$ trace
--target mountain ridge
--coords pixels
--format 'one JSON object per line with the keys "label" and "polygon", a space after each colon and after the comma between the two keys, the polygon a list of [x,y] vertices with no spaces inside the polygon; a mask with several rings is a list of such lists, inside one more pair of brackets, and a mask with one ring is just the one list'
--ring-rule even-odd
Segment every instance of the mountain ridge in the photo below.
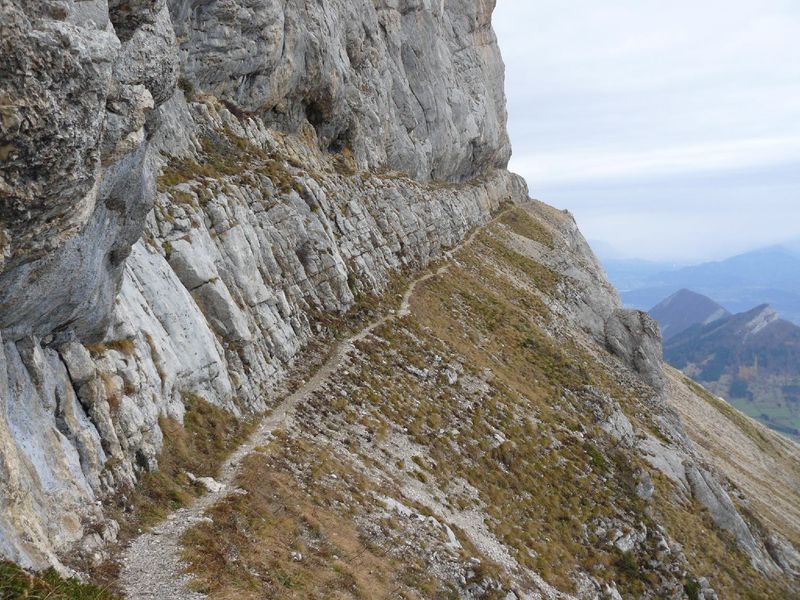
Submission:
{"label": "mountain ridge", "polygon": [[689,289],[712,298],[731,312],[742,312],[762,303],[770,303],[786,318],[796,323],[800,322],[800,288],[797,283],[800,272],[800,256],[787,247],[777,245],[758,249],[721,260],[666,270],[662,263],[638,263],[633,267],[625,267],[625,261],[607,261],[607,267],[610,279],[621,291],[623,302],[627,305],[646,310],[680,289]]}
{"label": "mountain ridge", "polygon": [[797,349],[800,345],[800,327],[783,319],[769,304],[763,304],[745,312],[726,315],[709,323],[696,322],[664,341],[664,354],[667,362],[688,374],[753,417],[796,440],[800,438],[800,398],[793,391],[800,380],[800,374],[797,370]]}
{"label": "mountain ridge", "polygon": [[665,341],[679,334],[693,325],[698,324],[706,325],[731,314],[724,307],[707,297],[684,288],[667,298],[652,308],[648,312],[660,325],[662,336]]}

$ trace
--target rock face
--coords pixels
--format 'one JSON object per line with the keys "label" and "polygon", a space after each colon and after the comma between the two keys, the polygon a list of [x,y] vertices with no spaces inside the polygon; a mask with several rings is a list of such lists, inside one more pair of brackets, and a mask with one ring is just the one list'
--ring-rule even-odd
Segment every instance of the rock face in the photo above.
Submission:
{"label": "rock face", "polygon": [[[5,0],[0,6],[3,45],[0,80],[3,115],[2,146],[3,150],[2,201],[0,205],[3,271],[0,280],[0,326],[9,340],[31,335],[43,337],[56,333],[63,339],[71,337],[65,326],[87,338],[103,336],[130,247],[141,235],[145,216],[152,206],[154,186],[149,157],[153,110],[171,96],[177,76],[177,54],[166,8],[153,3],[140,7],[134,29],[129,15],[110,15],[104,1],[65,3],[40,0],[18,3]],[[114,29],[131,26],[130,35],[121,41],[114,33]]]}
{"label": "rock face", "polygon": [[608,348],[656,389],[661,389],[664,385],[662,370],[663,359],[661,341],[657,324],[653,318],[643,312],[617,309],[606,323],[606,339]]}
{"label": "rock face", "polygon": [[170,0],[170,9],[179,39],[185,79],[194,90],[210,93],[246,112],[261,114],[267,123],[292,131],[307,121],[315,128],[320,147],[335,151],[350,148],[360,166],[400,169],[417,178],[462,181],[494,168],[505,168],[511,151],[506,131],[502,64],[491,23],[494,0],[379,0],[335,0],[327,2],[252,0],[245,2]]}
{"label": "rock face", "polygon": [[103,389],[99,389],[89,354],[70,343],[62,360],[57,349],[63,342],[100,340],[105,334],[132,244],[140,237],[155,194],[150,140],[155,128],[155,109],[172,95],[177,75],[178,59],[169,16],[163,3],[142,3],[134,13],[113,13],[104,1],[58,2],[39,0],[12,2],[0,2],[2,57],[0,61],[0,106],[2,112],[0,194],[0,234],[2,249],[0,280],[0,325],[4,347],[0,381],[3,437],[0,542],[4,554],[30,565],[56,561],[53,551],[82,536],[82,517],[91,516],[94,494],[111,481],[105,476],[106,451],[118,445]]}

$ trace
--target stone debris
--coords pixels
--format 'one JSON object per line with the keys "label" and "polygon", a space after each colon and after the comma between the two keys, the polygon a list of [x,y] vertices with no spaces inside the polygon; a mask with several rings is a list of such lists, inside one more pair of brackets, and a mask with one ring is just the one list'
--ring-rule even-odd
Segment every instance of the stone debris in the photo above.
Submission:
{"label": "stone debris", "polygon": [[448,367],[445,371],[445,376],[447,380],[448,385],[455,385],[458,381],[458,372],[453,369]]}
{"label": "stone debris", "polygon": [[224,490],[226,486],[223,484],[216,481],[210,477],[200,477],[197,481],[203,485],[208,491],[212,493],[216,493],[220,492]]}

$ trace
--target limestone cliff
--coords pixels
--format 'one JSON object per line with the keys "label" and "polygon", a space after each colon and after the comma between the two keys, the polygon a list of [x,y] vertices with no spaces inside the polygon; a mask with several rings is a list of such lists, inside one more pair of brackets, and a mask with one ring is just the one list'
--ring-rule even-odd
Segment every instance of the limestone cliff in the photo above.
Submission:
{"label": "limestone cliff", "polygon": [[[0,436],[0,554],[28,567],[55,565],[75,550],[102,558],[102,546],[116,537],[117,524],[104,516],[103,501],[125,494],[147,473],[156,470],[164,443],[163,420],[182,421],[188,400],[198,398],[237,416],[263,412],[275,404],[274,392],[310,341],[327,335],[326,318],[347,312],[359,298],[384,291],[395,273],[420,270],[488,221],[502,204],[526,201],[526,184],[505,169],[511,152],[506,132],[502,61],[491,26],[492,0],[330,0],[0,0]],[[673,482],[682,501],[699,501],[765,574],[786,571],[766,537],[743,518],[719,481],[703,463],[664,399],[671,392],[662,369],[658,331],[647,315],[625,311],[571,219],[544,209],[544,226],[557,232],[558,245],[550,248],[517,240],[513,250],[567,279],[560,301],[546,300],[557,321],[550,333],[584,337],[633,380],[649,402],[642,405],[660,425],[659,435],[637,431],[617,404],[603,424],[605,433]]]}
{"label": "limestone cliff", "polygon": [[[504,170],[510,151],[505,126],[502,65],[490,24],[491,4],[483,2],[217,2],[4,0],[0,5],[2,146],[0,318],[3,346],[0,391],[3,407],[0,548],[5,555],[32,566],[49,563],[83,536],[84,524],[102,518],[94,501],[135,482],[138,473],[155,468],[162,441],[159,416],[182,417],[182,394],[191,393],[236,412],[264,410],[266,394],[312,334],[312,313],[347,310],[357,294],[383,288],[389,270],[422,265],[484,220],[500,202],[525,197],[524,184]],[[158,169],[166,171],[157,190]]]}

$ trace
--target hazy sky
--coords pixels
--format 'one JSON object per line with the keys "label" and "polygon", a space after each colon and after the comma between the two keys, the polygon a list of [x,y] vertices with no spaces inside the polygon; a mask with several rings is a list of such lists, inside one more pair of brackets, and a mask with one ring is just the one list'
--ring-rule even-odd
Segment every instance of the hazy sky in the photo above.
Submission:
{"label": "hazy sky", "polygon": [[800,235],[800,0],[499,0],[493,19],[506,64],[510,130],[514,151],[511,168],[527,178],[532,196],[574,213],[586,237],[613,246],[622,256],[670,260],[702,260],[719,257]]}

